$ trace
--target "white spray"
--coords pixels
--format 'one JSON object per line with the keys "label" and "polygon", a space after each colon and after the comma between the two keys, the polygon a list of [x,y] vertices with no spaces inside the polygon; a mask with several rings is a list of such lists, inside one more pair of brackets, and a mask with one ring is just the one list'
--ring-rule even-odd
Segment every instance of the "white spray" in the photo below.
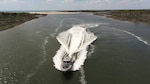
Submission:
{"label": "white spray", "polygon": [[53,58],[53,60],[55,68],[61,71],[61,68],[62,58],[65,54],[66,53],[67,53],[69,57],[74,58],[71,56],[75,56],[73,54],[77,53],[76,56],[77,59],[75,61],[73,65],[72,70],[75,71],[80,69],[81,65],[83,65],[85,60],[87,57],[87,51],[88,53],[87,49],[90,44],[94,41],[95,41],[97,37],[92,33],[89,31],[87,31],[87,29],[80,26],[73,26],[73,27],[66,31],[62,32],[56,37],[58,41],[61,45],[60,49],[58,50],[56,54]]}

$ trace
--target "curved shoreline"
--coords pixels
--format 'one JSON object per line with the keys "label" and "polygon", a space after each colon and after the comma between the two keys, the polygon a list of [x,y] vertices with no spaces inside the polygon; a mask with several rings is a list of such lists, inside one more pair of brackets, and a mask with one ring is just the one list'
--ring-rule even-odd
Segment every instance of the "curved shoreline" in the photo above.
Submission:
{"label": "curved shoreline", "polygon": [[6,12],[8,13],[4,12],[0,12],[0,19],[1,17],[0,22],[0,31],[2,31],[8,29],[13,28],[13,27],[23,23],[27,21],[31,21],[30,20],[44,16],[48,15],[46,14],[37,14],[23,13],[10,13]]}
{"label": "curved shoreline", "polygon": [[100,12],[94,13],[94,15],[107,16],[105,17],[116,19],[123,21],[127,21],[136,22],[134,23],[140,22],[150,24],[150,10],[111,10],[107,12],[104,12],[106,13]]}

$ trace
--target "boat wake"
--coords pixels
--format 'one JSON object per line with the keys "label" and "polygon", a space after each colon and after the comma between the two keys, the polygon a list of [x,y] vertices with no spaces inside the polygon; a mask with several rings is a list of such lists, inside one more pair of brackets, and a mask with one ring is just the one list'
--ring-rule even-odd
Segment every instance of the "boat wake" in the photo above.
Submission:
{"label": "boat wake", "polygon": [[81,76],[79,82],[80,80],[81,84],[87,84],[87,81],[85,79],[85,72],[82,66],[80,69]]}
{"label": "boat wake", "polygon": [[54,66],[55,68],[61,71],[75,71],[80,69],[82,64],[83,66],[84,64],[84,62],[87,57],[88,50],[87,52],[88,47],[91,43],[97,39],[97,36],[96,36],[86,28],[81,27],[76,25],[69,29],[63,32],[59,33],[57,37],[56,37],[58,41],[61,45],[59,50],[58,50],[56,54],[53,58]]}
{"label": "boat wake", "polygon": [[75,26],[79,26],[85,28],[91,28],[99,26],[99,24],[94,24],[90,23],[92,24],[88,23],[90,24],[83,24],[73,25],[75,28]]}
{"label": "boat wake", "polygon": [[58,27],[56,28],[54,33],[50,34],[51,37],[55,37],[59,29],[61,28],[64,21],[65,20],[61,20]]}
{"label": "boat wake", "polygon": [[134,37],[139,41],[149,46],[150,46],[150,43],[145,40],[141,37],[131,32],[125,30],[114,28],[112,28],[120,31],[121,31]]}
{"label": "boat wake", "polygon": [[39,68],[43,65],[46,60],[47,53],[46,52],[46,46],[48,42],[49,37],[47,35],[44,39],[43,43],[42,44],[42,51],[43,53],[42,58],[38,65],[36,66],[34,70],[25,76],[25,81],[21,84],[28,84],[29,83],[29,79],[36,74]]}
{"label": "boat wake", "polygon": [[150,45],[150,43],[149,43],[146,41],[141,38],[143,37],[140,37],[128,31],[122,30],[124,32],[130,35],[131,35],[136,38],[140,41],[147,45]]}

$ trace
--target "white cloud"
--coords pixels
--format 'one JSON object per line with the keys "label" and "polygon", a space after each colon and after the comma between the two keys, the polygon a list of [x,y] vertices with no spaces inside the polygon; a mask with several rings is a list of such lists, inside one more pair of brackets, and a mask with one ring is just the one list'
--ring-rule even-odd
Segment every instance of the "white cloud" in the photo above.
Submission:
{"label": "white cloud", "polygon": [[130,9],[143,8],[143,3],[144,5],[145,0],[122,0],[117,3],[116,4],[117,6],[125,9],[129,9],[130,7]]}
{"label": "white cloud", "polygon": [[54,0],[46,0],[46,2],[52,2]]}
{"label": "white cloud", "polygon": [[92,9],[101,9],[108,8],[112,5],[113,1],[114,0],[87,0],[85,4],[87,6],[85,7],[90,7]]}
{"label": "white cloud", "polygon": [[11,4],[9,3],[15,4],[19,4],[17,3],[21,4],[19,3],[25,3],[23,1],[19,0],[1,0],[0,3],[3,4]]}
{"label": "white cloud", "polygon": [[54,4],[55,2],[55,0],[47,0],[44,2],[42,3],[49,4]]}
{"label": "white cloud", "polygon": [[37,9],[37,10],[41,9],[46,10],[46,9],[51,10],[49,9],[56,10],[62,10],[60,9],[65,10],[65,9],[68,10],[79,10],[79,9],[81,10],[88,9],[92,10],[93,8],[93,10],[98,9],[98,10],[103,9],[126,9],[143,8],[150,8],[149,4],[147,3],[150,3],[150,0],[36,0],[38,1],[34,0],[0,0],[0,10],[9,9],[22,9],[26,10],[27,9],[32,10]]}
{"label": "white cloud", "polygon": [[145,0],[123,0],[119,2],[121,3],[119,4],[127,4],[140,3],[144,1]]}
{"label": "white cloud", "polygon": [[64,2],[68,3],[69,2],[73,2],[75,0],[64,0]]}
{"label": "white cloud", "polygon": [[90,0],[86,2],[90,5],[94,5],[92,6],[97,5],[107,5],[112,3],[112,0]]}
{"label": "white cloud", "polygon": [[101,3],[108,3],[113,1],[111,0],[91,0],[93,1]]}

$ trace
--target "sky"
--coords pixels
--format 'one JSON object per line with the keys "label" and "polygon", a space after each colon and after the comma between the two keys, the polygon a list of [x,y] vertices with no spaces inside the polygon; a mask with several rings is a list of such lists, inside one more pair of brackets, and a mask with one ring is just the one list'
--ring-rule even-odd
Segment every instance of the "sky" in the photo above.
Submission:
{"label": "sky", "polygon": [[150,9],[150,4],[149,6],[150,0],[0,0],[0,11],[8,10],[12,11],[10,10],[104,10],[121,9]]}

